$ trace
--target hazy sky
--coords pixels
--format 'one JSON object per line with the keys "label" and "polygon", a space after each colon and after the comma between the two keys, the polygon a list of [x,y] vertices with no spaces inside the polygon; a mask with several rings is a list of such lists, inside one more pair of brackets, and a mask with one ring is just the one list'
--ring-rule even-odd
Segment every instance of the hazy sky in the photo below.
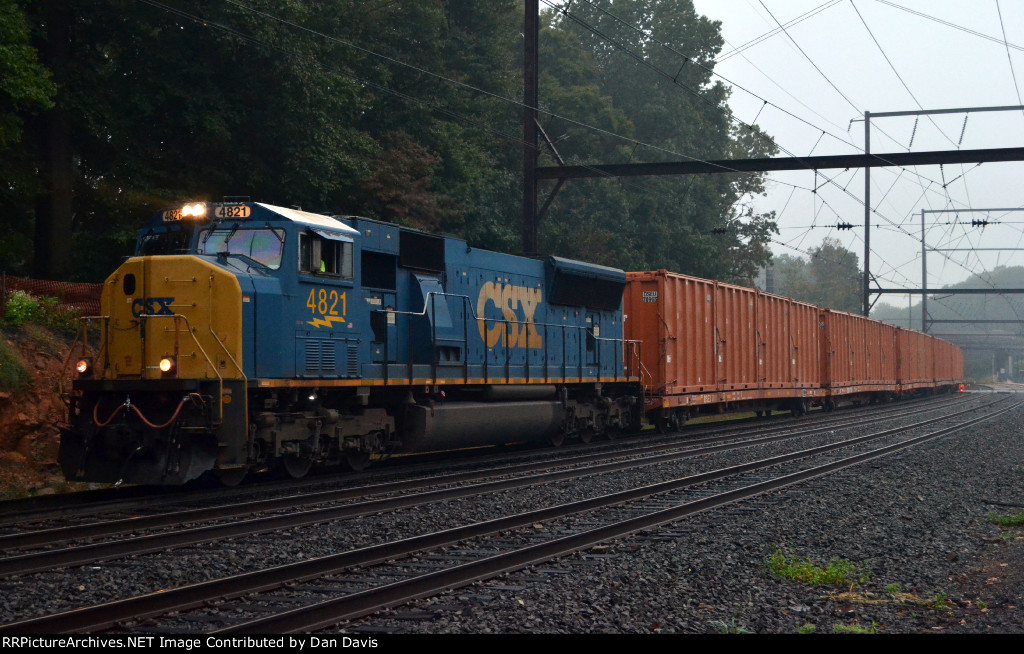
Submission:
{"label": "hazy sky", "polygon": [[[880,112],[1024,104],[1024,0],[694,0],[698,11],[721,23],[726,45],[715,70],[734,87],[730,104],[740,120],[757,123],[794,156],[862,152],[864,141],[863,111]],[[871,271],[885,287],[918,287],[921,281],[920,211],[941,209],[1024,208],[1024,163],[990,163],[872,170],[872,206],[878,211],[871,230]],[[837,237],[863,260],[864,180],[862,171],[827,170],[816,177],[813,172],[772,173],[768,196],[754,200],[757,210],[776,210],[781,230],[774,252],[794,254],[819,244],[826,236]],[[1024,112],[972,113],[964,126],[964,114],[872,120],[871,152],[919,151],[964,148],[1024,146]],[[933,248],[979,248],[1024,247],[1024,211],[927,215],[927,244]],[[1024,252],[929,253],[928,287],[952,283],[1000,265],[1024,265]],[[1000,222],[983,229],[969,226],[973,218]],[[773,31],[778,32],[734,54],[729,52]],[[780,32],[776,20],[785,25],[809,12],[813,14]],[[838,231],[833,227],[841,220],[855,224],[854,230]],[[906,296],[886,296],[888,303],[906,306]],[[901,7],[944,21],[952,26],[907,11]],[[787,115],[764,100],[799,117]],[[957,26],[985,35],[969,34]]]}

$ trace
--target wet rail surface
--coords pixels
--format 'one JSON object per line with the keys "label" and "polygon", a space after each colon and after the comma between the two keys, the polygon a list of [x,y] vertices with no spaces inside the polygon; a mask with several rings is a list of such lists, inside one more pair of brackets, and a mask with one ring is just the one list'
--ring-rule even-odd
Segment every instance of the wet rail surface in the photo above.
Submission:
{"label": "wet rail surface", "polygon": [[[811,475],[825,474],[837,461],[823,461],[822,457],[859,460],[882,455],[875,440],[894,440],[885,447],[906,447],[920,436],[906,436],[907,430],[916,433],[925,429],[925,424],[904,425],[862,436],[836,438],[832,429],[821,430],[833,434],[831,442],[810,447],[803,446],[787,454],[748,462],[739,467],[731,466],[627,491],[610,497],[585,499],[512,516],[457,527],[449,533],[445,530],[367,546],[329,558],[321,558],[228,578],[122,601],[100,607],[62,614],[42,621],[15,623],[4,628],[19,631],[30,629],[53,630],[91,630],[120,625],[116,628],[139,628],[123,624],[123,620],[181,610],[185,607],[252,592],[272,590],[270,594],[248,602],[249,608],[238,608],[230,618],[225,618],[226,609],[220,609],[209,619],[191,617],[177,622],[174,618],[156,623],[158,629],[202,629],[239,628],[269,631],[316,628],[324,618],[293,618],[304,622],[286,623],[253,622],[258,615],[286,613],[298,603],[315,604],[326,595],[346,594],[345,609],[330,608],[331,624],[374,609],[439,591],[438,583],[459,585],[495,572],[552,556],[551,552],[570,545],[578,549],[591,542],[578,534],[589,533],[599,541],[617,537],[611,534],[649,528],[648,521],[680,520],[689,509],[702,510],[717,503],[735,501],[744,487],[754,494],[765,492],[779,483],[794,483]],[[1004,396],[982,400],[961,400],[943,405],[931,403],[914,406],[911,411],[929,419],[917,422],[937,425],[926,436],[936,438],[939,423],[953,423],[948,428],[962,428],[967,421],[991,416],[995,408],[985,404],[1011,404]],[[705,457],[716,450],[739,447],[751,447],[752,443],[777,438],[763,435],[759,438],[740,437],[741,443],[720,443],[716,445],[692,440],[674,443],[679,451],[671,453],[646,451],[632,460],[602,463],[598,466],[620,466],[605,470],[654,465],[668,458]],[[427,548],[449,548],[429,556],[440,557],[439,561],[393,563],[389,568],[370,570],[363,567],[378,561],[410,556]],[[485,535],[495,533],[503,534],[509,530],[525,532],[526,541],[539,539],[543,542],[524,545],[521,541],[501,541]],[[779,439],[799,438],[798,433],[818,431],[807,421],[798,421],[787,427],[794,433],[779,435]],[[573,464],[563,461],[560,466],[578,465],[559,472],[561,480],[579,474],[594,475],[596,471],[582,472],[587,464]],[[484,572],[483,562],[494,558],[493,551],[519,552],[514,558],[486,564],[500,566]],[[767,475],[766,469],[784,467],[804,458],[808,462],[798,471],[780,469],[768,479],[759,479],[756,475]],[[358,566],[355,577],[320,579],[325,575],[340,573]],[[627,513],[626,517],[590,515],[595,510]],[[732,479],[727,488],[706,487],[709,483],[719,484],[718,479]],[[547,527],[549,521],[572,521],[572,526]],[[858,429],[862,434],[867,421],[879,421],[860,415]],[[522,483],[522,476],[489,483]],[[486,543],[461,544],[467,539],[485,539]],[[842,455],[838,452],[860,447],[864,451]],[[464,495],[487,492],[474,489],[467,491],[455,488]],[[431,580],[421,579],[424,568],[433,568],[427,575]],[[312,575],[321,581],[299,583]],[[651,450],[671,446],[664,444],[651,444]],[[428,586],[408,585],[413,579]],[[373,511],[391,511],[378,505]],[[530,484],[547,483],[535,478]],[[665,493],[684,493],[678,496],[666,496]],[[557,538],[549,538],[555,532],[562,534]],[[542,523],[546,525],[539,531],[535,526]],[[582,511],[590,517],[579,518]],[[680,510],[683,514],[665,513]],[[275,600],[278,595],[290,598]]]}

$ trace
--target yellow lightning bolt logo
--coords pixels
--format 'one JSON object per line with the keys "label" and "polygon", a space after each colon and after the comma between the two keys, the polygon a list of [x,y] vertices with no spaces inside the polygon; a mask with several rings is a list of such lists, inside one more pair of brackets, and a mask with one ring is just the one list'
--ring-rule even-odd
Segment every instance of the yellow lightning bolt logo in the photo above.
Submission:
{"label": "yellow lightning bolt logo", "polygon": [[346,322],[343,317],[329,316],[325,316],[323,319],[317,318],[311,321],[307,321],[307,324],[318,328],[321,327],[332,327],[335,322],[344,324]]}
{"label": "yellow lightning bolt logo", "polygon": [[331,328],[336,323],[346,324],[345,316],[347,312],[347,302],[346,293],[340,293],[332,288],[329,292],[326,288],[312,288],[310,292],[306,305],[315,316],[312,320],[306,322],[307,324],[317,328],[324,327]]}

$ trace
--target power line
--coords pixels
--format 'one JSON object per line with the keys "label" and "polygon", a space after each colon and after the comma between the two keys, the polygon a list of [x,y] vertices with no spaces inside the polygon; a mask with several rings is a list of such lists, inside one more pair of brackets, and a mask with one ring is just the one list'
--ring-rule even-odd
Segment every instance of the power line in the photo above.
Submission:
{"label": "power line", "polygon": [[[256,13],[270,19],[301,29],[310,34],[315,34],[356,48],[371,55],[380,57],[391,62],[420,72],[473,91],[485,94],[521,107],[525,106],[522,102],[477,88],[380,54],[342,40],[278,18],[264,12],[259,12],[237,2],[231,2],[237,6]],[[482,123],[467,118],[444,107],[396,91],[386,86],[349,74],[339,71],[343,75],[360,83],[409,102],[417,103],[449,116],[458,121],[474,125],[505,139],[522,144],[522,139],[511,136]],[[633,139],[547,111],[541,110],[547,115],[564,120],[572,124],[652,149],[699,162],[705,161]],[[192,20],[213,26],[247,41],[278,49],[283,49],[263,42],[225,26],[208,22],[196,16],[151,0],[142,0],[148,4]],[[779,183],[804,190],[810,190],[799,186],[775,180]],[[876,210],[876,214],[892,224],[891,220]],[[652,194],[651,190],[639,188],[641,192]],[[827,178],[828,182],[838,187],[832,178]],[[843,192],[858,200],[843,187]],[[740,173],[723,165],[723,169]],[[744,125],[738,118],[731,118]],[[830,210],[835,211],[830,205]]]}
{"label": "power line", "polygon": [[991,36],[936,17],[898,4],[887,0],[876,0],[877,2],[926,19],[939,23],[943,25],[1001,45],[1007,48],[1024,51],[1024,47],[1006,41],[1004,31],[1004,39],[1001,40]]}
{"label": "power line", "polygon": [[[421,105],[450,117],[457,121],[483,129],[499,137],[527,147],[535,147],[543,154],[544,149],[528,143],[518,136],[514,136],[436,104],[395,90],[382,84],[341,70],[334,70],[339,74],[358,83],[409,102]],[[374,52],[348,42],[250,8],[233,0],[226,0],[230,3],[259,15],[345,45],[351,45],[359,50],[427,75],[522,107],[526,106],[523,102],[484,90]],[[215,28],[248,42],[291,54],[296,53],[243,33],[235,29],[167,5],[155,0],[138,0],[201,25]],[[712,163],[704,160],[679,153],[634,139],[539,108],[541,113],[568,123],[634,144],[699,163]],[[672,199],[653,191],[619,180],[622,185],[667,200]],[[614,177],[585,164],[577,164],[582,168],[592,171],[599,177]],[[743,172],[719,165],[724,170],[738,174],[757,174]]]}
{"label": "power line", "polygon": [[[1019,104],[1024,105],[1024,100],[1022,102],[1020,90],[1016,77],[1012,59],[1007,44],[1006,51],[1008,60],[1016,94],[1018,99]],[[999,0],[995,1],[996,6],[1002,33],[1005,45],[1006,39],[1005,27],[1001,11]]]}
{"label": "power line", "polygon": [[[642,65],[653,70],[660,75],[670,80],[673,84],[682,88],[705,102],[710,102],[694,90],[679,83],[677,77],[672,75],[652,64],[644,58],[620,43],[615,39],[610,37],[577,16],[569,12],[567,7],[561,7],[557,6],[550,0],[543,0],[545,4],[586,29],[596,36],[618,48]],[[619,22],[627,26],[647,39],[659,44],[680,56],[684,58],[684,64],[687,62],[693,62],[700,66],[695,60],[680,53],[673,48],[655,39],[647,32],[627,23],[622,19],[603,9],[595,6],[595,8]],[[870,211],[892,225],[897,224],[877,210],[877,206]],[[840,190],[864,206],[864,201],[857,198],[844,187]],[[730,113],[730,118],[739,124],[748,128],[752,127]],[[944,185],[943,190],[948,205],[953,202]],[[826,182],[840,188],[833,178],[829,178],[825,176]],[[859,111],[859,108],[836,88],[840,93],[853,107]],[[799,157],[790,152],[780,145],[779,148],[798,159]],[[818,68],[801,49],[801,52],[816,69]],[[886,163],[892,163],[887,161],[882,157],[875,155],[870,155]],[[768,101],[755,94],[751,94],[762,100],[764,104],[769,104]],[[897,225],[900,230],[912,237],[910,233],[902,229],[902,225]],[[769,15],[782,27],[778,20],[768,11]],[[593,7],[594,5],[588,0],[582,0]],[[885,131],[879,128],[879,132],[889,136]],[[831,85],[831,80],[822,74]],[[918,173],[914,172],[914,176],[921,177]],[[787,36],[793,41],[792,37],[787,32]],[[718,75],[710,70],[708,72],[714,75]],[[722,80],[730,81],[723,77]],[[890,135],[890,139],[894,140]],[[886,262],[879,257],[879,259]]]}
{"label": "power line", "polygon": [[[762,101],[762,108],[769,106],[826,135],[840,142],[851,146],[883,162],[882,157],[867,152],[850,141],[832,133],[787,110],[715,71],[711,68],[692,57],[680,52],[668,44],[657,39],[649,32],[629,23],[615,14],[597,5],[591,0],[581,0],[595,9],[637,33],[643,38],[651,41],[683,59],[683,65],[690,63],[759,100]],[[688,92],[707,102],[698,92],[678,82],[678,74],[674,76],[652,64],[613,38],[605,34],[576,15],[569,12],[567,7],[560,7],[552,0],[542,0],[545,4],[586,29],[595,35],[627,53],[631,57]],[[749,130],[752,126],[734,115],[731,111],[727,109],[730,119]],[[791,156],[798,158],[794,153],[776,143],[780,150]],[[879,128],[879,131],[895,142],[888,134]],[[852,105],[859,112],[859,107]],[[789,96],[794,97],[783,89]]]}
{"label": "power line", "polygon": [[[869,35],[890,68],[921,111],[925,109],[918,100],[896,68],[886,53],[856,6],[854,0],[850,0],[850,3]],[[926,116],[943,136],[951,143],[958,146],[938,125],[930,114]]]}
{"label": "power line", "polygon": [[[735,48],[729,52],[716,58],[712,63],[720,63],[768,39],[782,32],[782,29],[777,27]],[[822,4],[787,22],[784,27],[792,27],[799,23],[841,3],[843,0],[830,0]]]}

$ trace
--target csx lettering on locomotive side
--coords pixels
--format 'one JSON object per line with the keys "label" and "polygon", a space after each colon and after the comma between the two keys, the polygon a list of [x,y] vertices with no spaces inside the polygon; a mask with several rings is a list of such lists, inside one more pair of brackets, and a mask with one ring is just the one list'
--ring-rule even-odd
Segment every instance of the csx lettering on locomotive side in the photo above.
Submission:
{"label": "csx lettering on locomotive side", "polygon": [[[533,349],[543,348],[543,337],[538,333],[534,320],[534,316],[543,299],[542,289],[488,282],[481,287],[476,309],[480,334],[487,347],[493,347],[500,344],[507,337],[507,347],[523,347]],[[501,311],[504,322],[485,320],[488,302]]]}

